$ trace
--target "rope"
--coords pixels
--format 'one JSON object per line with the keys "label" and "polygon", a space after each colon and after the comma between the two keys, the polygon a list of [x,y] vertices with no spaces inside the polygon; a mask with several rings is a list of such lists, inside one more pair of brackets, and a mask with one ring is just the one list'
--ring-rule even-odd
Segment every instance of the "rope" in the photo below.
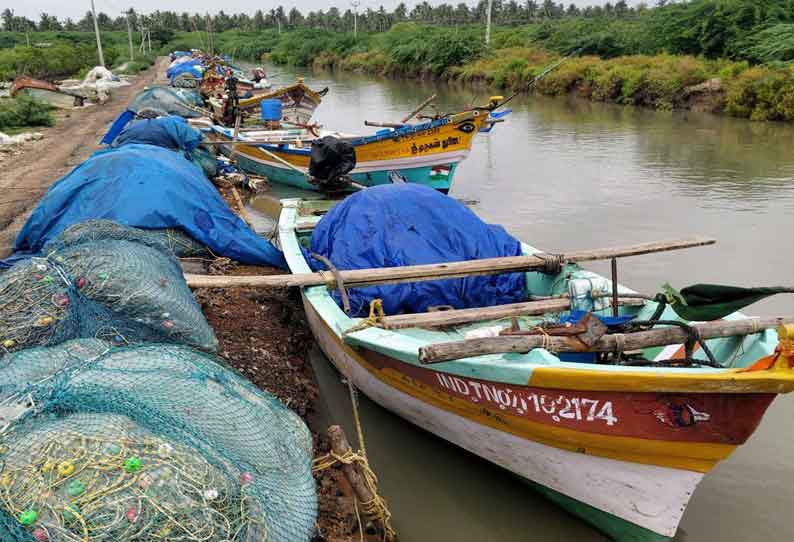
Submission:
{"label": "rope", "polygon": [[[356,388],[348,377],[347,382],[355,423],[359,447],[359,452],[354,452],[350,448],[346,453],[339,455],[332,451],[313,460],[312,472],[317,473],[337,465],[358,465],[363,476],[365,485],[373,496],[372,500],[361,503],[364,512],[368,517],[376,519],[382,526],[384,530],[384,540],[396,540],[396,532],[390,522],[391,514],[384,499],[379,495],[377,486],[378,480],[376,475],[369,465],[363,431],[359,413]],[[363,537],[363,530],[359,519],[359,528]],[[356,513],[358,518],[358,510],[356,506]]]}
{"label": "rope", "polygon": [[379,298],[371,300],[369,315],[366,319],[353,326],[344,332],[343,336],[366,329],[370,327],[377,327],[386,316],[383,307],[383,301]]}
{"label": "rope", "polygon": [[543,273],[550,275],[558,275],[562,270],[564,260],[564,256],[560,254],[552,254],[538,253],[534,255],[544,261],[543,269],[539,270]]}

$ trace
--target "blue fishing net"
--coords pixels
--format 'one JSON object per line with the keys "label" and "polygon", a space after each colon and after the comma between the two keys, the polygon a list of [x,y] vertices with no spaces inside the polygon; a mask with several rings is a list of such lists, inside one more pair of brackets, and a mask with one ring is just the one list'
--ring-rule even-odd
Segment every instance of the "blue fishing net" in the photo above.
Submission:
{"label": "blue fishing net", "polygon": [[128,344],[149,341],[182,343],[208,350],[217,349],[217,339],[186,284],[180,266],[170,251],[160,245],[161,239],[152,237],[147,244],[140,240],[153,234],[117,226],[89,233],[90,227],[73,227],[45,247],[41,256],[20,261],[0,276],[0,351],[12,351],[32,346],[57,344],[66,340],[81,337],[96,337],[110,340],[117,344]]}
{"label": "blue fishing net", "polygon": [[309,431],[297,415],[210,356],[183,346],[158,344],[119,348],[95,339],[81,339],[54,347],[30,349],[0,358],[0,456],[0,540],[7,542],[46,540],[57,542],[124,542],[128,541],[287,542],[309,540],[317,514],[315,487],[311,471],[312,443]]}

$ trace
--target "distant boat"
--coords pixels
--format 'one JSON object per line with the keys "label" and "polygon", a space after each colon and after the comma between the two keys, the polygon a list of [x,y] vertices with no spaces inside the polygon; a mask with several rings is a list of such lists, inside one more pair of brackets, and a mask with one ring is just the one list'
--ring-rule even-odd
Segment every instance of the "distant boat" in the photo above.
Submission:
{"label": "distant boat", "polygon": [[[489,108],[477,108],[414,125],[406,124],[398,128],[380,130],[373,135],[363,136],[323,130],[309,129],[282,132],[266,130],[248,130],[240,132],[234,154],[240,168],[250,173],[267,177],[270,181],[309,190],[318,190],[322,188],[309,177],[312,141],[329,136],[348,142],[355,150],[355,167],[349,175],[353,182],[363,187],[392,183],[421,183],[446,193],[450,190],[457,167],[469,155],[474,137],[489,121]],[[234,129],[215,125],[209,130],[210,138],[219,141],[233,141]],[[232,145],[223,145],[221,151],[228,155],[232,153]]]}
{"label": "distant boat", "polygon": [[44,101],[54,107],[67,109],[68,108],[80,107],[84,105],[85,97],[74,92],[62,88],[50,82],[35,79],[25,76],[19,76],[14,81],[11,87],[10,92],[11,97],[16,97],[19,93],[23,93]]}
{"label": "distant boat", "polygon": [[[775,396],[794,390],[794,326],[785,326],[778,332],[788,341],[772,362],[754,366],[759,359],[774,353],[779,342],[773,330],[755,329],[752,320],[738,313],[718,325],[746,324],[746,334],[704,340],[721,366],[710,366],[702,351],[693,354],[702,364],[686,361],[683,343],[631,349],[632,363],[601,363],[565,360],[564,354],[555,354],[551,339],[537,329],[535,337],[550,344],[508,353],[458,357],[442,363],[425,365],[419,357],[429,346],[462,340],[467,336],[492,337],[512,327],[511,316],[539,315],[551,320],[568,310],[566,299],[536,302],[471,309],[353,318],[338,306],[327,285],[303,287],[302,296],[308,322],[319,345],[340,372],[370,399],[424,429],[506,469],[524,479],[549,499],[621,542],[655,542],[672,540],[692,495],[704,476],[752,435]],[[280,244],[290,269],[296,276],[312,272],[305,254],[314,227],[335,201],[284,200],[279,226]],[[556,275],[531,270],[526,274],[528,295],[552,296],[566,290],[573,278],[611,289],[611,281],[575,266],[566,266]],[[620,307],[620,315],[647,321],[659,306],[654,300]],[[376,270],[362,270],[360,281],[374,280]],[[667,307],[662,320],[681,320]],[[592,313],[611,317],[608,305]],[[538,249],[523,245],[525,255],[539,254]],[[530,322],[524,325],[524,333],[532,333]],[[619,287],[620,296],[632,291]],[[620,337],[628,342],[631,332]]]}

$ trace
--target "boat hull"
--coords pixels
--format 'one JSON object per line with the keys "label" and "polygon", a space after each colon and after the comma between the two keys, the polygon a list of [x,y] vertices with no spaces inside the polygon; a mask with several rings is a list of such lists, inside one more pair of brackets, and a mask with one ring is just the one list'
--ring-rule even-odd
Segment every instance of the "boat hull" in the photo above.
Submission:
{"label": "boat hull", "polygon": [[[354,182],[366,186],[405,182],[426,185],[444,192],[450,191],[458,165],[468,157],[475,136],[486,115],[464,116],[459,120],[443,121],[401,132],[389,132],[370,137],[352,140],[356,156],[356,165],[350,174]],[[234,152],[235,158],[243,171],[267,177],[270,181],[309,190],[318,190],[317,186],[309,182],[307,175],[310,163],[310,153],[308,148],[296,148],[274,145],[252,145],[238,144]],[[222,152],[228,155],[232,152],[231,146],[223,145]],[[215,134],[230,139],[229,134]],[[280,160],[274,159],[273,155],[279,156]]]}
{"label": "boat hull", "polygon": [[[458,163],[451,163],[440,166],[434,163],[426,165],[410,166],[391,169],[356,168],[350,173],[353,181],[366,187],[399,182],[403,182],[427,185],[435,189],[447,193],[451,187]],[[240,152],[239,147],[235,157],[240,168],[244,171],[255,175],[267,177],[270,181],[307,190],[317,191],[317,186],[308,182],[306,175],[275,162],[265,160]],[[231,153],[231,149],[224,147],[223,152],[227,155]]]}
{"label": "boat hull", "polygon": [[[775,395],[771,394],[749,394],[745,397],[699,394],[667,396],[654,393],[623,394],[610,392],[607,396],[622,424],[622,431],[609,429],[609,417],[595,411],[595,423],[601,422],[601,434],[564,428],[562,418],[543,429],[517,419],[532,414],[531,400],[520,417],[514,410],[518,401],[500,401],[497,390],[489,397],[483,382],[478,399],[474,393],[476,379],[453,378],[366,350],[348,346],[325,322],[304,293],[306,316],[319,345],[332,363],[370,399],[416,425],[518,475],[556,503],[620,542],[646,542],[672,539],[692,494],[705,473],[751,435]],[[710,418],[713,424],[703,423],[699,427],[674,409],[660,411],[658,404],[696,404],[687,412]],[[554,418],[554,409],[549,415],[541,395],[540,417]],[[728,421],[740,410],[745,415],[734,423]],[[633,424],[632,415],[652,421]],[[565,394],[567,390],[545,390],[554,394]],[[516,397],[522,392],[515,386],[511,386]],[[626,405],[635,405],[626,416]],[[586,413],[582,425],[588,423]]]}
{"label": "boat hull", "polygon": [[675,533],[684,510],[703,474],[686,470],[644,465],[572,452],[525,440],[509,433],[485,426],[426,403],[383,382],[365,368],[366,362],[354,351],[342,343],[315,312],[310,302],[305,301],[307,318],[319,345],[338,370],[348,378],[368,397],[380,405],[420,427],[510,471],[524,479],[560,505],[617,540],[639,542],[670,540]]}

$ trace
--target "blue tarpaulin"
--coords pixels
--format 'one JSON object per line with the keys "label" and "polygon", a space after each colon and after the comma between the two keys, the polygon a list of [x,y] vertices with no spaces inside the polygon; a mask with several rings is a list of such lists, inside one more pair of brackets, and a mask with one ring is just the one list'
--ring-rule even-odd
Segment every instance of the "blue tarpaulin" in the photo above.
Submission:
{"label": "blue tarpaulin", "polygon": [[144,144],[155,145],[173,150],[181,150],[187,152],[193,151],[203,141],[204,137],[200,131],[189,125],[184,118],[176,116],[167,116],[154,119],[143,119],[135,121],[129,124],[114,141],[113,145],[117,147],[129,144]]}
{"label": "blue tarpaulin", "polygon": [[167,69],[166,76],[170,79],[172,79],[178,75],[187,72],[193,73],[196,78],[201,79],[203,72],[202,62],[198,59],[195,59],[176,64]]}
{"label": "blue tarpaulin", "polygon": [[[311,238],[311,252],[325,256],[340,270],[403,266],[521,255],[521,244],[500,226],[486,224],[464,205],[428,187],[412,184],[374,186],[352,195],[336,206],[320,221]],[[456,308],[480,307],[525,301],[525,277],[523,273],[497,275],[357,288],[349,291],[353,315],[362,316],[368,315],[370,300],[382,298],[384,310],[389,314],[426,311],[430,306],[449,305]],[[309,259],[315,270],[326,268],[317,259]]]}
{"label": "blue tarpaulin", "polygon": [[186,159],[182,154],[152,145],[130,144],[122,147],[95,152],[89,159],[53,185],[41,200],[15,241],[14,252],[34,254],[69,226],[91,219],[108,219],[124,225],[148,229],[178,227],[217,254],[248,264],[286,267],[282,253],[254,232],[234,214],[198,166]]}

